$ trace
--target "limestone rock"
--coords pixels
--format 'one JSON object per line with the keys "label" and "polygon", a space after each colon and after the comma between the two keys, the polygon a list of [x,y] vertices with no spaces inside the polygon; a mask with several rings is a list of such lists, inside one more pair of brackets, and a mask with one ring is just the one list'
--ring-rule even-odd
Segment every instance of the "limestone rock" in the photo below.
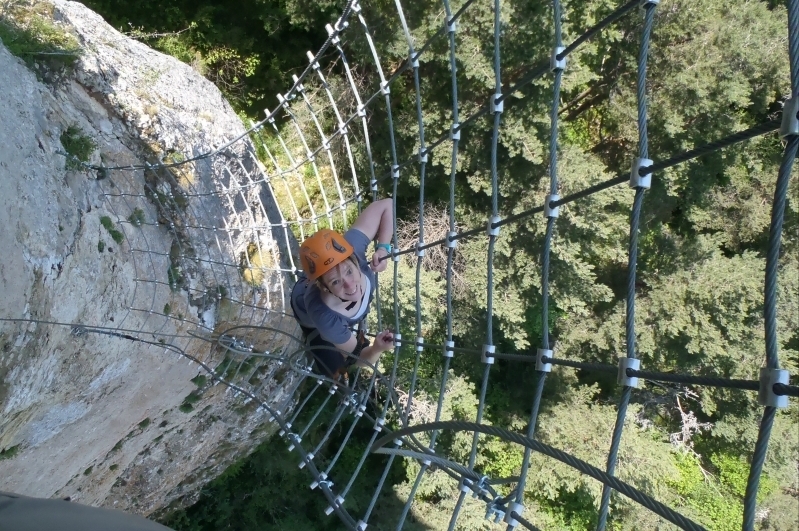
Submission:
{"label": "limestone rock", "polygon": [[[29,66],[0,45],[0,225],[0,294],[0,489],[41,497],[62,497],[149,514],[171,503],[191,503],[198,488],[275,431],[257,401],[213,381],[189,355],[274,408],[291,408],[297,376],[274,360],[246,354],[246,349],[277,354],[296,350],[294,320],[285,314],[292,242],[288,230],[271,231],[283,221],[271,195],[260,184],[264,179],[248,139],[225,146],[245,133],[244,126],[217,89],[189,66],[122,35],[81,4],[56,0],[51,9],[54,24],[76,36],[82,53],[73,66],[43,83]],[[88,163],[122,170],[67,170],[62,140],[69,129],[97,144]],[[254,247],[269,257],[267,268],[256,278],[242,279],[240,262]],[[155,167],[159,161],[179,163],[218,149],[218,153],[172,168]],[[221,349],[219,342],[235,343],[236,350]]]}

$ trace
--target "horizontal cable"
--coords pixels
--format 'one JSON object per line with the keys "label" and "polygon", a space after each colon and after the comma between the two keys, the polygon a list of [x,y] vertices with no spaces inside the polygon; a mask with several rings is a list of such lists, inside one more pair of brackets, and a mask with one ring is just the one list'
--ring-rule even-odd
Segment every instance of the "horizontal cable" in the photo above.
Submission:
{"label": "horizontal cable", "polygon": [[793,386],[780,383],[776,383],[773,387],[773,390],[775,394],[783,396],[799,397],[799,386]]}
{"label": "horizontal cable", "polygon": [[510,515],[514,519],[518,521],[523,526],[532,531],[540,531],[540,529],[530,522],[514,511],[511,511]]}
{"label": "horizontal cable", "polygon": [[562,60],[564,58],[581,44],[620,18],[626,13],[635,7],[641,4],[641,0],[631,0],[619,8],[582,35],[556,56],[558,60]]}
{"label": "horizontal cable", "polygon": [[629,368],[625,370],[627,377],[637,377],[652,381],[678,383],[700,385],[704,386],[757,391],[761,385],[758,381],[748,380],[719,378],[715,377],[696,376],[656,372],[642,371]]}
{"label": "horizontal cable", "polygon": [[586,370],[591,370],[601,372],[615,373],[618,371],[617,367],[609,364],[594,363],[580,362],[571,360],[554,358],[543,356],[541,358],[542,363],[551,363],[551,364]]}
{"label": "horizontal cable", "polygon": [[678,164],[701,156],[742,141],[751,139],[778,130],[781,124],[781,119],[774,119],[740,132],[731,135],[727,137],[707,144],[686,152],[680,155],[670,158],[647,167],[641,167],[639,170],[639,175],[643,175],[666,169]]}

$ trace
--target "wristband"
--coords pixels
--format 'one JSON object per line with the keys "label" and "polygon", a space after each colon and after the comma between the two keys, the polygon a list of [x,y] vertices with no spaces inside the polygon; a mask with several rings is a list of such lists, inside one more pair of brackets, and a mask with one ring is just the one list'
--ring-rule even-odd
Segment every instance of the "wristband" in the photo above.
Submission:
{"label": "wristband", "polygon": [[386,254],[391,255],[392,251],[392,249],[391,244],[387,243],[378,243],[376,244],[375,245],[375,252],[379,249],[383,249],[388,253]]}

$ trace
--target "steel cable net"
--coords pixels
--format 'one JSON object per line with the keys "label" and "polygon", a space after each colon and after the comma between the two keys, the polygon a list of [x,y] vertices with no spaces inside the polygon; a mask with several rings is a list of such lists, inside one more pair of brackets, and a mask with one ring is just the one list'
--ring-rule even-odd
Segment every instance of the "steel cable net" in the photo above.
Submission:
{"label": "steel cable net", "polygon": [[[419,24],[420,10],[396,1],[394,18],[353,1],[344,6],[341,17],[327,27],[328,37],[322,49],[308,53],[309,63],[263,121],[211,153],[191,154],[124,168],[91,167],[105,183],[105,199],[126,234],[125,242],[135,262],[136,288],[126,318],[112,326],[72,323],[73,335],[102,334],[151,343],[196,362],[206,374],[266,410],[309,477],[309,487],[328,499],[330,509],[347,529],[366,529],[396,458],[413,461],[419,472],[395,527],[400,530],[411,512],[418,489],[431,474],[447,476],[460,487],[448,529],[456,529],[460,512],[478,504],[497,525],[538,529],[525,516],[525,486],[534,452],[565,464],[603,484],[597,529],[606,528],[612,493],[631,499],[683,530],[704,528],[615,474],[628,405],[641,381],[688,383],[759,392],[763,416],[744,501],[744,529],[754,529],[757,488],[775,412],[798,393],[779,364],[775,337],[767,337],[766,361],[759,380],[739,380],[657,372],[657,367],[641,368],[636,351],[635,311],[639,224],[645,195],[659,171],[756,136],[780,130],[786,145],[774,201],[767,270],[765,307],[767,336],[776,334],[776,268],[788,182],[799,139],[796,123],[799,2],[789,1],[790,48],[794,97],[786,103],[785,116],[660,161],[649,150],[647,134],[647,57],[660,6],[658,0],[628,1],[578,35],[567,37],[561,29],[562,9],[557,0],[548,8],[552,47],[520,69],[504,72],[501,49],[506,43],[507,15],[500,2],[443,2],[434,23]],[[380,274],[377,304],[370,323],[373,331],[390,326],[395,332],[395,348],[376,367],[353,372],[338,382],[316,375],[289,308],[288,293],[298,274],[297,243],[320,228],[347,229],[365,203],[384,195],[396,198],[404,180],[419,189],[418,223],[397,220],[388,270]],[[560,207],[625,182],[632,189],[626,293],[626,353],[617,366],[557,358],[548,327],[550,258]],[[640,48],[637,67],[638,141],[631,172],[562,197],[558,171],[558,130],[560,89],[569,54],[624,17],[638,17]],[[622,391],[605,467],[600,468],[535,439],[547,374],[558,366],[617,374]],[[541,258],[541,344],[530,355],[502,353],[496,348],[494,259],[504,229],[541,223],[545,228]],[[510,213],[503,209],[498,141],[507,120],[521,120],[546,110],[529,105],[531,91],[550,90],[548,184],[542,204]],[[483,416],[492,367],[499,359],[537,375],[525,434],[485,424]],[[484,344],[455,345],[453,296],[466,282],[458,276],[459,246],[467,243],[485,247],[485,312],[472,320],[484,329]],[[484,224],[456,219],[460,168],[459,144],[466,135],[489,135],[487,166],[476,169],[490,177]],[[476,419],[465,421],[443,410],[453,356],[470,356],[483,362]],[[446,331],[443,345],[427,341],[421,272],[434,260],[445,280]],[[482,472],[476,456],[482,439],[500,438],[523,451],[522,466],[513,477],[490,477]],[[355,513],[346,498],[367,460],[382,458],[373,454],[389,455],[370,502]],[[432,235],[425,181],[434,165],[450,174],[447,208],[435,212],[437,224]],[[493,70],[458,74],[474,50],[459,50],[461,32],[483,33]],[[423,103],[426,90],[452,95],[448,128],[429,128]],[[357,425],[371,426],[374,432],[353,467],[338,460]],[[439,440],[458,432],[472,433],[468,458],[460,462],[439,451]],[[437,398],[416,378],[421,360],[439,358],[441,366]],[[269,403],[269,390],[275,377],[295,373],[292,396],[282,404]],[[474,76],[494,81],[481,106],[459,107],[459,93],[480,88]],[[184,294],[195,312],[155,304],[169,290]],[[401,267],[415,268],[415,296],[400,300]],[[323,411],[333,409],[322,440],[303,440]],[[450,79],[425,79],[426,61],[449,63]],[[172,244],[159,248],[148,241],[149,231],[166,231]],[[418,124],[413,144],[395,131],[414,121]],[[131,197],[145,197],[154,207],[146,213],[131,207]],[[207,358],[187,355],[197,341],[210,344]],[[380,27],[401,27],[404,40],[392,40],[381,34]],[[206,169],[218,177],[210,181],[188,179],[185,174]],[[347,433],[335,448],[326,444],[336,428]]]}

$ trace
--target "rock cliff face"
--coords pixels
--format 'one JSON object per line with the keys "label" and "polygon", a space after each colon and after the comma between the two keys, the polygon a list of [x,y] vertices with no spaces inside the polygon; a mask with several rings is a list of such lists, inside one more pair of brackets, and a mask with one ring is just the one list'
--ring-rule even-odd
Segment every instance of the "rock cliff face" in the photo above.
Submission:
{"label": "rock cliff face", "polygon": [[[66,168],[70,139],[95,144],[88,163],[109,168],[181,161],[218,149],[245,132],[242,124],[214,86],[189,67],[119,33],[79,3],[58,1],[42,9],[58,28],[77,37],[80,58],[65,70],[52,71],[34,55],[27,64],[0,46],[0,244],[0,466],[0,489],[41,497],[61,497],[148,514],[169,505],[191,503],[198,488],[271,434],[268,414],[243,393],[234,394],[181,354],[181,350],[276,408],[290,409],[297,376],[275,361],[241,351],[281,353],[296,349],[293,319],[285,315],[290,249],[286,230],[270,231],[282,219],[272,197],[257,184],[264,181],[250,143],[245,139],[197,161],[172,168],[96,170]],[[265,269],[243,276],[243,263],[255,248]],[[238,337],[236,351],[220,347]]]}

